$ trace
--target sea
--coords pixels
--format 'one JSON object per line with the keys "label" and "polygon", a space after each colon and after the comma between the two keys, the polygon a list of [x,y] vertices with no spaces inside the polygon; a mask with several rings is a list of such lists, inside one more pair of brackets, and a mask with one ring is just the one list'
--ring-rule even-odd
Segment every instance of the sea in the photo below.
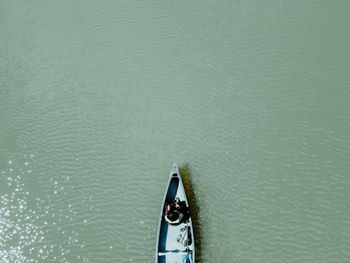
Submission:
{"label": "sea", "polygon": [[194,223],[196,252],[196,263],[347,263],[350,257],[350,18],[350,2],[318,0],[306,1],[291,0],[151,1],[32,1],[4,1],[0,2],[0,263],[155,263],[157,231],[162,201],[172,164],[177,163],[185,182]]}

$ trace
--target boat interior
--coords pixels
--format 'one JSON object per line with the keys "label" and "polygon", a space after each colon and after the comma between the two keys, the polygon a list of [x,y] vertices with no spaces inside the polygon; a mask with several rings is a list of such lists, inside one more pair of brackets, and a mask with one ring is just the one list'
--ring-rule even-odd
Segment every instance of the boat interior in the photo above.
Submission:
{"label": "boat interior", "polygon": [[[193,244],[190,244],[188,240],[192,240],[189,237],[191,234],[190,226],[185,221],[177,225],[173,225],[169,224],[165,221],[164,216],[162,216],[159,236],[158,251],[158,263],[177,262],[182,262],[182,258],[186,255],[192,254],[193,248]],[[178,174],[174,174],[170,181],[167,194],[166,193],[165,204],[173,200],[177,197],[179,197],[181,201],[186,199],[185,193],[183,187],[179,187],[179,179],[177,175]]]}

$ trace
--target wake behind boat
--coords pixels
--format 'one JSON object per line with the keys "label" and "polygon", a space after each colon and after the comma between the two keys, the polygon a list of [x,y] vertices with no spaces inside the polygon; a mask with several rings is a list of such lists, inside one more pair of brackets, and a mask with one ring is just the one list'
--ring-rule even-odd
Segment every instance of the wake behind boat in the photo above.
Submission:
{"label": "wake behind boat", "polygon": [[175,163],[172,169],[170,175],[166,191],[163,199],[160,216],[160,220],[158,229],[156,255],[156,263],[195,263],[195,258],[194,239],[192,223],[192,219],[190,215],[188,202],[180,174],[177,166]]}

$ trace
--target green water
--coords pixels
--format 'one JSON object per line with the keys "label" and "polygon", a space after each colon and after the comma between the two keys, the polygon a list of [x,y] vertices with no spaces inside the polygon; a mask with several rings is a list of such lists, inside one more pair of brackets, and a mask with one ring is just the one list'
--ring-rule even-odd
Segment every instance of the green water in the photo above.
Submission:
{"label": "green water", "polygon": [[154,262],[156,232],[161,202],[170,170],[174,161],[190,175],[195,195],[199,262],[286,262],[348,262],[350,255],[350,180],[349,176],[350,130],[350,2],[344,1],[234,1],[0,1],[0,263],[27,262],[93,262]]}

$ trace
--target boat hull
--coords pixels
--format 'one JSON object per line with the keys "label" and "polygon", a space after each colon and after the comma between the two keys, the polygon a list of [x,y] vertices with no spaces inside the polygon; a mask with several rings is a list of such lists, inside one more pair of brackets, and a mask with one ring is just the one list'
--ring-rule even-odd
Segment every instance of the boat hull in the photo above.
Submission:
{"label": "boat hull", "polygon": [[195,263],[195,251],[193,230],[192,223],[192,219],[190,215],[188,219],[175,225],[167,223],[164,216],[164,210],[165,204],[169,203],[177,198],[185,202],[187,207],[189,207],[188,201],[179,171],[177,166],[175,163],[170,174],[165,194],[163,198],[160,215],[160,219],[158,228],[156,256],[155,263],[181,263],[186,262],[187,257],[191,263]]}

